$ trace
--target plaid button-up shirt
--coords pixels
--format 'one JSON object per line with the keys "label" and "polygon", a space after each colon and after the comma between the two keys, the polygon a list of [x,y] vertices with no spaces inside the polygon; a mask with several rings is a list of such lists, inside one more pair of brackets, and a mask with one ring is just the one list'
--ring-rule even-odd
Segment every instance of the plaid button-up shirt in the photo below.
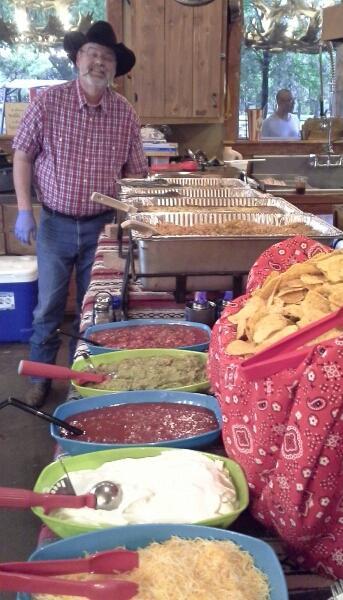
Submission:
{"label": "plaid button-up shirt", "polygon": [[143,150],[140,134],[140,128],[136,113],[125,98],[109,89],[106,90],[98,106],[89,106],[78,80],[47,89],[26,110],[13,142],[13,148],[23,151],[32,157],[34,164],[34,183],[39,200],[52,209],[68,215],[79,217],[102,213],[109,209],[90,200],[92,192],[97,191],[110,196],[116,196],[116,180],[128,174],[139,174],[143,176],[147,175],[147,163]]}

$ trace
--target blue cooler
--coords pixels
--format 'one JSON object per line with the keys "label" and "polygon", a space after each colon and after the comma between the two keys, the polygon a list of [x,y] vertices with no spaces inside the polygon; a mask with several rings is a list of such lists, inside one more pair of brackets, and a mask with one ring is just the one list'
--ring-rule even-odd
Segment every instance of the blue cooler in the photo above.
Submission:
{"label": "blue cooler", "polygon": [[0,256],[0,342],[27,342],[32,334],[32,329],[33,311],[37,303],[38,293],[38,279],[37,258],[34,256]]}

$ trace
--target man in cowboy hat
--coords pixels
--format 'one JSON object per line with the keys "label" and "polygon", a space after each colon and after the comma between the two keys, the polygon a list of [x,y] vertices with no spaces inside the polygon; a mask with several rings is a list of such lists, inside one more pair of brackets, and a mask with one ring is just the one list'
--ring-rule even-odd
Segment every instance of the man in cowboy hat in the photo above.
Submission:
{"label": "man in cowboy hat", "polygon": [[[77,79],[48,89],[31,104],[25,113],[14,139],[14,181],[18,205],[18,214],[15,226],[15,235],[23,243],[29,244],[36,236],[36,225],[32,210],[31,185],[34,185],[38,199],[42,204],[40,223],[37,232],[37,253],[39,277],[38,303],[34,313],[33,334],[31,338],[31,360],[54,364],[59,348],[59,341],[56,331],[63,319],[70,279],[74,266],[76,274],[78,315],[88,285],[98,237],[104,225],[113,220],[114,212],[90,200],[92,192],[97,191],[113,197],[116,192],[116,180],[124,176],[142,177],[147,175],[147,164],[143,150],[138,119],[131,105],[109,86],[115,77],[126,74],[135,65],[135,54],[122,43],[118,43],[111,25],[103,20],[92,25],[86,34],[77,31],[66,34],[63,47],[79,72]],[[32,406],[41,406],[50,389],[51,380],[35,378],[25,400]],[[75,327],[79,330],[78,318]]]}

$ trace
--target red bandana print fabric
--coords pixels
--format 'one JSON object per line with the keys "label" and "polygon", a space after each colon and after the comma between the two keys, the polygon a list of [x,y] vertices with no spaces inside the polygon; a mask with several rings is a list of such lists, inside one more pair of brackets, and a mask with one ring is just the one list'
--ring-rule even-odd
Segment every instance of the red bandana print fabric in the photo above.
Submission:
{"label": "red bandana print fabric", "polygon": [[319,252],[331,252],[329,248],[309,239],[298,236],[274,245],[264,252],[252,267],[247,284],[248,293],[231,303],[214,326],[209,352],[209,373],[212,387],[220,403],[223,416],[223,440],[227,454],[242,466],[248,479],[251,495],[250,509],[253,515],[267,527],[271,527],[291,549],[292,554],[299,564],[331,576],[343,578],[343,343],[343,336],[319,344],[297,369],[286,369],[271,376],[254,381],[247,381],[240,368],[242,358],[226,355],[226,345],[235,338],[236,327],[227,321],[227,316],[237,312],[244,304],[252,291],[261,285],[271,270],[285,271],[292,263],[306,260]]}

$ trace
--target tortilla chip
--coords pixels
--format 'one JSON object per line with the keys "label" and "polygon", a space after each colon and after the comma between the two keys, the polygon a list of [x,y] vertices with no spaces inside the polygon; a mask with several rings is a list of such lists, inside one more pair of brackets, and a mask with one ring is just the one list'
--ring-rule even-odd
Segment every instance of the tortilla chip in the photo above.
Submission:
{"label": "tortilla chip", "polygon": [[324,260],[334,255],[343,254],[342,250],[335,250],[333,251],[328,253],[326,252],[322,252],[310,258],[308,262],[312,263],[310,264],[315,264],[319,263]]}
{"label": "tortilla chip", "polygon": [[253,336],[253,340],[256,344],[260,344],[274,333],[282,329],[288,325],[288,320],[284,316],[276,314],[272,314],[264,317],[257,323]]}
{"label": "tortilla chip", "polygon": [[284,281],[286,280],[281,281],[278,295],[281,295],[281,293],[285,288],[288,289],[293,289],[293,288],[297,289],[301,289],[305,287],[303,282],[300,277],[289,280]]}
{"label": "tortilla chip", "polygon": [[246,329],[245,327],[246,334],[248,341],[252,341],[253,337],[253,334],[257,323],[265,316],[269,314],[268,308],[267,307],[265,303],[263,306],[256,310],[254,314],[249,317],[246,322]]}
{"label": "tortilla chip", "polygon": [[286,304],[296,304],[302,301],[304,298],[306,294],[307,290],[304,288],[296,290],[285,290],[281,297],[285,305]]}
{"label": "tortilla chip", "polygon": [[333,253],[327,257],[327,259],[320,262],[318,267],[325,275],[329,282],[343,282],[343,255],[337,255]]}
{"label": "tortilla chip", "polygon": [[237,339],[241,338],[245,334],[246,326],[247,319],[255,313],[261,307],[265,307],[265,303],[260,297],[256,296],[252,296],[246,303],[242,309],[236,313],[227,317],[230,322],[237,325],[237,334],[236,332]]}
{"label": "tortilla chip", "polygon": [[262,343],[258,349],[263,349],[268,346],[273,344],[287,336],[298,331],[298,327],[295,325],[288,325],[288,326],[270,336]]}
{"label": "tortilla chip", "polygon": [[274,297],[275,293],[277,290],[280,283],[280,274],[273,272],[266,279],[264,283],[261,288],[256,291],[259,297],[265,300],[269,300],[269,299]]}
{"label": "tortilla chip", "polygon": [[311,274],[305,273],[300,276],[300,280],[303,284],[312,286],[313,285],[320,284],[324,282],[325,278],[324,274],[319,273],[317,274]]}
{"label": "tortilla chip", "polygon": [[283,283],[294,279],[299,278],[304,274],[311,274],[316,275],[320,272],[316,266],[312,264],[308,261],[304,261],[306,262],[297,263],[293,265],[283,273],[281,274],[282,282]]}
{"label": "tortilla chip", "polygon": [[302,302],[301,304],[288,304],[283,307],[282,312],[283,315],[289,318],[298,320],[302,318],[304,314],[303,306]]}
{"label": "tortilla chip", "polygon": [[300,328],[320,319],[330,313],[326,312],[325,312],[315,309],[314,308],[311,312],[307,311],[304,315],[297,323],[298,328]]}
{"label": "tortilla chip", "polygon": [[329,301],[321,294],[315,290],[309,290],[302,304],[305,313],[307,310],[310,314],[314,310],[318,310],[324,313],[330,312],[330,308]]}
{"label": "tortilla chip", "polygon": [[256,350],[255,351],[256,346],[255,345],[245,341],[241,340],[234,340],[228,344],[225,350],[226,353],[235,356],[240,356],[240,355],[244,356],[250,354],[254,354]]}

